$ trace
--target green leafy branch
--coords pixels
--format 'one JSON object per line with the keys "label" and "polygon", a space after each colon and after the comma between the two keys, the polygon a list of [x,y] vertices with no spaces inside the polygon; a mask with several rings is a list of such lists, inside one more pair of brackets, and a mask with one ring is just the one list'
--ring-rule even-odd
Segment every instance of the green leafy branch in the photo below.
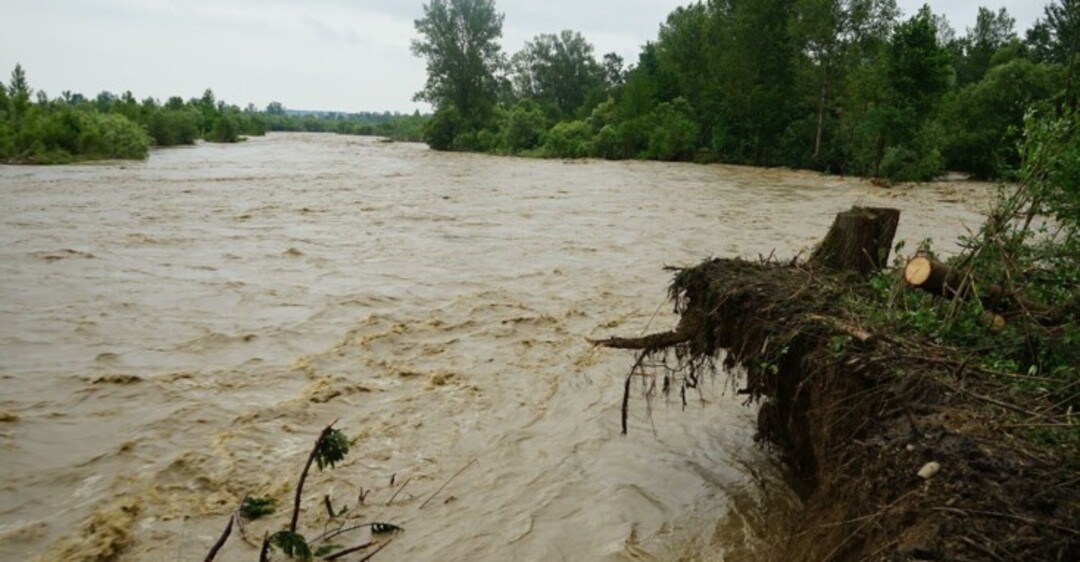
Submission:
{"label": "green leafy branch", "polygon": [[[309,542],[305,536],[297,531],[304,486],[313,464],[321,471],[328,467],[333,468],[346,457],[350,448],[350,441],[342,431],[334,428],[336,420],[322,430],[308,456],[296,486],[292,511],[288,527],[272,534],[264,533],[259,556],[259,562],[269,562],[272,550],[276,549],[289,558],[310,561],[317,557],[327,560],[336,560],[372,547],[377,547],[362,560],[368,560],[388,545],[390,541],[383,542],[373,541],[347,548],[337,544],[331,544],[329,540],[346,532],[370,526],[373,535],[397,533],[403,531],[401,527],[386,523],[368,523],[344,529],[344,523],[338,532],[326,533]],[[242,520],[256,520],[276,512],[277,504],[274,498],[246,496],[236,510],[231,514],[226,528],[205,558],[205,562],[212,562],[231,535],[234,525],[243,534]],[[348,511],[347,506],[335,512],[328,496],[323,496],[330,518],[340,517]]]}

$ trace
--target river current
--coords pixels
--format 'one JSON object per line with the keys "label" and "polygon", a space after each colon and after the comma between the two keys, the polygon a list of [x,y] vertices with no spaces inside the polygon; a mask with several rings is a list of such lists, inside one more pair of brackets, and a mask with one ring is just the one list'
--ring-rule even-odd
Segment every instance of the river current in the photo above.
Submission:
{"label": "river current", "polygon": [[[241,143],[154,151],[146,162],[0,169],[0,560],[100,560],[120,548],[125,560],[201,560],[245,494],[278,497],[279,514],[245,528],[252,543],[288,519],[294,483],[318,431],[333,420],[353,441],[350,454],[336,469],[313,473],[305,489],[302,526],[311,538],[328,524],[323,495],[358,522],[390,522],[405,528],[375,560],[572,560],[755,559],[775,537],[775,519],[794,505],[771,454],[753,442],[753,414],[720,378],[707,384],[688,401],[632,402],[629,436],[618,434],[622,380],[633,362],[630,353],[593,349],[585,339],[669,329],[676,322],[664,294],[671,275],[663,266],[692,265],[709,256],[791,256],[807,249],[825,232],[835,213],[856,204],[902,208],[899,237],[909,245],[930,237],[942,246],[978,223],[990,193],[987,185],[958,182],[880,189],[860,180],[781,170],[662,163],[538,160],[431,152],[422,145],[316,134],[275,134]],[[257,551],[236,535],[217,560],[257,560]],[[364,530],[344,540],[364,542]]]}

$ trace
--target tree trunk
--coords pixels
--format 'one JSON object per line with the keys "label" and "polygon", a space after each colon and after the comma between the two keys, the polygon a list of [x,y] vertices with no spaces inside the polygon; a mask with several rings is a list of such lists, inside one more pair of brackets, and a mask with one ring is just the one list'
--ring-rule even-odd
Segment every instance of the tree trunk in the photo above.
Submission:
{"label": "tree trunk", "polygon": [[813,157],[815,163],[819,161],[823,139],[825,111],[827,102],[829,83],[829,73],[826,68],[823,75],[823,81],[818,111],[818,119]]}
{"label": "tree trunk", "polygon": [[832,226],[809,260],[813,263],[833,269],[851,271],[866,276],[879,270],[887,265],[900,216],[900,210],[888,208],[863,208],[855,207],[837,215]]}

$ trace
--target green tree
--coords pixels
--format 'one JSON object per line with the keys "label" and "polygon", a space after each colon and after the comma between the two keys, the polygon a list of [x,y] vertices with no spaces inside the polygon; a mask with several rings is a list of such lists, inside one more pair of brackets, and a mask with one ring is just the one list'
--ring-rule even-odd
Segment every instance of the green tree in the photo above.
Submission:
{"label": "green tree", "polygon": [[583,107],[590,96],[602,90],[604,86],[604,71],[594,58],[594,47],[579,33],[567,29],[558,34],[540,34],[526,44],[524,48],[512,57],[511,62],[515,92],[520,97],[534,100],[552,109],[554,118],[558,119],[576,116],[580,110],[591,111],[592,107]]}
{"label": "green tree", "polygon": [[658,105],[651,115],[653,123],[646,153],[647,158],[661,160],[685,160],[690,158],[697,147],[699,132],[699,127],[694,115],[693,109],[685,99],[677,98],[671,102],[665,102]]}
{"label": "green tree", "polygon": [[1066,80],[1065,93],[1067,101],[1075,106],[1077,95],[1075,90],[1078,59],[1080,55],[1080,0],[1059,0],[1044,7],[1045,23],[1037,22],[1036,27],[1044,26],[1044,33],[1047,40],[1047,45],[1044,50],[1049,60],[1066,66]]}
{"label": "green tree", "polygon": [[[759,165],[777,164],[780,139],[792,120],[795,78],[793,62],[794,44],[790,35],[789,22],[794,0],[758,0],[751,2],[732,0],[714,0],[707,39],[710,51],[709,70],[716,78],[718,128],[714,127],[712,133],[714,147],[724,159]],[[701,109],[711,113],[711,105]]]}
{"label": "green tree", "polygon": [[26,114],[30,103],[31,90],[25,72],[20,64],[16,64],[12,72],[10,84],[8,88],[12,117],[17,130]]}
{"label": "green tree", "polygon": [[706,37],[709,20],[708,8],[699,2],[685,7],[676,8],[661,25],[656,50],[656,64],[660,67],[657,76],[661,93],[660,102],[670,102],[678,98],[696,108],[702,108],[707,115],[715,114],[720,108],[715,73],[708,71],[710,51]]}
{"label": "green tree", "polygon": [[918,14],[897,27],[887,53],[886,64],[886,75],[899,104],[906,110],[913,110],[918,118],[924,118],[949,87],[953,75],[948,53],[939,43],[932,13],[924,6]]}
{"label": "green tree", "polygon": [[811,159],[815,162],[820,161],[831,98],[837,82],[843,78],[842,73],[848,67],[859,63],[868,54],[873,54],[872,50],[884,43],[892,27],[898,11],[894,0],[796,0],[793,11],[791,27],[793,36],[802,56],[814,70],[820,84],[820,93],[818,97],[813,151]]}
{"label": "green tree", "polygon": [[613,52],[608,52],[603,57],[602,68],[605,84],[610,88],[616,88],[622,85],[626,78],[626,74],[624,60],[621,56]]}
{"label": "green tree", "polygon": [[6,120],[11,109],[10,104],[10,99],[7,87],[0,83],[0,123]]}
{"label": "green tree", "polygon": [[1037,21],[1028,32],[1027,37],[1028,41],[1039,60],[1068,64],[1080,51],[1080,0],[1057,0],[1045,6],[1043,19]]}
{"label": "green tree", "polygon": [[525,100],[514,106],[507,114],[503,134],[503,145],[512,153],[517,153],[523,150],[533,149],[539,145],[547,127],[547,120],[541,110],[530,101]]}
{"label": "green tree", "polygon": [[591,151],[590,145],[592,137],[591,132],[585,122],[580,121],[558,123],[547,133],[543,147],[543,152],[546,157],[571,158],[583,158],[589,155]]}
{"label": "green tree", "polygon": [[1015,21],[1003,7],[996,13],[984,7],[979,7],[975,27],[967,29],[967,34],[961,43],[964,50],[963,56],[957,71],[957,80],[961,85],[973,83],[982,79],[990,67],[993,56],[1000,49],[1010,44],[1017,37],[1014,30]]}
{"label": "green tree", "polygon": [[[478,127],[490,117],[497,98],[497,85],[496,72],[502,64],[501,49],[497,41],[502,35],[503,15],[496,12],[493,0],[434,0],[423,6],[424,17],[415,21],[415,28],[422,37],[411,42],[414,55],[427,59],[427,79],[424,89],[415,95],[415,100],[432,103],[438,112],[453,107],[467,126]],[[444,120],[440,126],[449,122]]]}
{"label": "green tree", "polygon": [[969,172],[979,178],[988,179],[1000,176],[1019,167],[1020,161],[1017,150],[1026,112],[1041,101],[1047,100],[1059,90],[1063,77],[1060,65],[1037,64],[1023,58],[1018,58],[1008,63],[993,67],[980,82],[970,85],[949,96],[942,105],[942,120],[947,127],[945,153],[950,168]]}
{"label": "green tree", "polygon": [[873,63],[859,67],[851,74],[842,126],[844,150],[849,156],[845,167],[853,173],[888,177],[895,180],[922,180],[931,178],[938,172],[942,163],[940,154],[943,132],[931,119],[942,96],[949,88],[953,79],[952,58],[939,42],[939,24],[929,9],[924,7],[919,13],[897,26],[887,46]]}
{"label": "green tree", "polygon": [[241,125],[238,117],[235,112],[229,111],[222,113],[216,118],[212,127],[206,136],[206,140],[213,142],[232,143],[239,142],[241,131]]}

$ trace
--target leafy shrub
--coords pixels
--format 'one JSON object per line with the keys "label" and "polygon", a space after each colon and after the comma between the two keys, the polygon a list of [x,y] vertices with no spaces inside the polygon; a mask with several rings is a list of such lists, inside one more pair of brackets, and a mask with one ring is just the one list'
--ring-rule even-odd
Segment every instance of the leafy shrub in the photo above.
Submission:
{"label": "leafy shrub", "polygon": [[4,141],[6,158],[19,162],[39,164],[67,163],[77,160],[110,159],[142,159],[148,157],[150,137],[139,125],[118,114],[104,114],[88,109],[79,109],[63,106],[58,108],[31,106],[20,122],[20,127],[14,135],[4,135],[9,139]]}
{"label": "leafy shrub", "polygon": [[563,158],[583,158],[589,156],[592,136],[584,121],[574,121],[570,122],[558,123],[547,133],[543,147],[543,154],[548,157]]}
{"label": "leafy shrub", "polygon": [[507,114],[505,120],[505,127],[503,131],[503,146],[512,153],[516,153],[537,147],[540,143],[547,126],[547,121],[542,110],[531,103],[521,102],[512,108]]}
{"label": "leafy shrub", "polygon": [[646,158],[661,160],[672,160],[687,159],[696,151],[700,131],[699,126],[693,116],[693,111],[688,102],[682,98],[677,98],[673,101],[659,104],[650,115],[653,126],[649,136]]}
{"label": "leafy shrub", "polygon": [[452,150],[455,139],[463,126],[463,120],[458,110],[452,106],[446,106],[438,110],[427,123],[423,131],[424,140],[432,149],[441,151]]}
{"label": "leafy shrub", "polygon": [[595,136],[592,143],[592,155],[601,158],[616,160],[624,159],[628,156],[626,144],[622,131],[622,126],[615,124],[609,124],[603,126]]}
{"label": "leafy shrub", "polygon": [[193,145],[199,134],[199,121],[201,116],[196,110],[189,108],[173,109],[165,108],[156,112],[149,118],[148,131],[157,146]]}
{"label": "leafy shrub", "polygon": [[972,173],[975,177],[986,179],[1000,177],[1019,167],[1020,157],[1017,147],[1022,130],[1025,111],[1040,100],[1049,99],[1062,82],[1061,68],[1055,65],[1037,65],[1026,59],[1018,59],[990,69],[982,81],[971,85],[948,97],[944,103],[942,119],[947,128],[944,151],[951,167]]}
{"label": "leafy shrub", "polygon": [[224,113],[214,121],[213,125],[206,136],[206,140],[211,142],[230,143],[240,142],[240,123],[236,116],[230,113]]}

